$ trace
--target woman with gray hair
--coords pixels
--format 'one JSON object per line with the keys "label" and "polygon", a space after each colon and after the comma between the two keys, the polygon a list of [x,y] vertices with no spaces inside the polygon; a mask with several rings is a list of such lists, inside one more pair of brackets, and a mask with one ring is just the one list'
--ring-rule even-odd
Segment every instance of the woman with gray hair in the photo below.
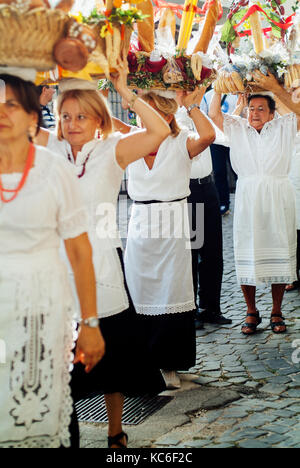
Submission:
{"label": "woman with gray hair", "polygon": [[[217,126],[229,137],[230,142],[232,167],[238,176],[235,204],[234,223],[234,246],[237,278],[243,292],[247,306],[247,316],[241,332],[246,335],[253,335],[261,321],[256,305],[256,287],[260,285],[271,285],[273,304],[270,321],[273,333],[284,333],[286,328],[281,309],[285,285],[296,280],[296,244],[295,199],[293,188],[288,177],[298,124],[295,114],[289,114],[275,119],[275,101],[267,94],[250,95],[248,99],[248,119],[226,115],[221,112],[221,95],[215,93],[211,105],[209,115]],[[264,77],[258,71],[254,75],[258,84],[268,90],[268,86],[281,96],[281,88],[273,76]],[[282,89],[283,100],[290,99],[286,92]]]}

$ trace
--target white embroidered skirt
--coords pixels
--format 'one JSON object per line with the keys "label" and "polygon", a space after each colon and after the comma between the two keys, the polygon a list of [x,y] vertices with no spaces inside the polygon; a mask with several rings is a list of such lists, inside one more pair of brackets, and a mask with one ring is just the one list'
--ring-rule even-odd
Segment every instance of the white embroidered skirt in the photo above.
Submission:
{"label": "white embroidered skirt", "polygon": [[125,266],[126,280],[137,314],[153,315],[172,314],[190,311],[195,309],[192,274],[192,266],[190,246],[190,233],[187,204],[184,200],[179,202],[144,204],[133,204],[128,231],[128,236],[125,254]]}
{"label": "white embroidered skirt", "polygon": [[239,284],[256,286],[269,284],[291,283],[296,280],[296,226],[295,193],[288,177],[280,177],[255,175],[250,177],[239,177],[235,200],[234,225],[234,249],[237,279]]}
{"label": "white embroidered skirt", "polygon": [[61,261],[56,250],[49,250],[36,255],[0,256],[0,336],[2,347],[0,366],[0,447],[45,448],[68,447],[70,443],[69,427],[72,410],[72,402],[69,385],[73,342],[72,313],[72,300],[66,267]]}

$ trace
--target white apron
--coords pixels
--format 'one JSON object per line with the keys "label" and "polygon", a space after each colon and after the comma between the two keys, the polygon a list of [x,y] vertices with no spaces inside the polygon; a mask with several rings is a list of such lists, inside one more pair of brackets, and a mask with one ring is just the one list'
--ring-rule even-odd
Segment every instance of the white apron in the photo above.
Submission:
{"label": "white apron", "polygon": [[[189,311],[195,309],[192,275],[192,268],[189,223],[186,199],[179,202],[144,204],[133,204],[129,225],[127,242],[125,254],[125,270],[127,282],[135,308],[138,314],[153,315],[171,314]],[[173,218],[175,212],[175,226],[168,221]]]}

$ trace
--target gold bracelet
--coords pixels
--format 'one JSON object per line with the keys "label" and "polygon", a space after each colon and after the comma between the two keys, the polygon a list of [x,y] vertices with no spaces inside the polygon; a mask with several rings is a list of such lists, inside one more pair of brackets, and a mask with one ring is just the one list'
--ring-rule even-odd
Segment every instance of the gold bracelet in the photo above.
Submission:
{"label": "gold bracelet", "polygon": [[135,103],[138,98],[138,95],[137,95],[133,93],[132,92],[132,96],[129,102],[129,105],[130,109],[133,109],[133,107]]}

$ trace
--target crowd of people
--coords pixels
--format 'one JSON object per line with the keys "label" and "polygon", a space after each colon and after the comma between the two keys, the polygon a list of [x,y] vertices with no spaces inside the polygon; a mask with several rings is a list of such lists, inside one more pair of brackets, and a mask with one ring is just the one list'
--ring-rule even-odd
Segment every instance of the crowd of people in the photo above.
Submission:
{"label": "crowd of people", "polygon": [[[123,397],[161,393],[166,387],[178,388],[181,382],[176,372],[194,367],[196,355],[196,329],[205,323],[230,324],[231,320],[221,313],[221,289],[223,268],[221,215],[229,211],[228,192],[221,201],[213,177],[213,170],[222,156],[226,162],[230,150],[231,165],[237,177],[234,217],[234,246],[237,280],[243,291],[247,312],[242,334],[254,334],[261,320],[255,299],[256,287],[267,284],[271,286],[273,301],[270,322],[273,333],[285,333],[286,327],[281,309],[283,294],[298,282],[296,204],[295,190],[289,176],[293,158],[294,182],[297,186],[297,135],[300,106],[272,75],[253,74],[256,83],[274,95],[258,94],[230,99],[212,91],[204,98],[211,103],[202,113],[205,87],[171,96],[154,91],[136,95],[127,86],[127,63],[120,59],[113,84],[126,106],[137,114],[141,128],[134,128],[112,117],[106,100],[93,83],[74,80],[61,83],[57,103],[55,131],[50,131],[54,118],[45,108],[54,94],[18,76],[0,75],[5,84],[5,102],[0,102],[0,331],[7,346],[6,363],[0,366],[0,447],[79,447],[79,431],[74,403],[95,390],[104,394],[108,418],[108,447],[125,448],[129,439],[122,427]],[[127,167],[129,180],[128,191],[133,203],[124,258],[116,220],[118,196],[124,172]],[[246,107],[248,111],[246,118],[239,115]],[[74,332],[74,316],[77,324],[77,340]],[[225,108],[226,98],[234,104]]]}

